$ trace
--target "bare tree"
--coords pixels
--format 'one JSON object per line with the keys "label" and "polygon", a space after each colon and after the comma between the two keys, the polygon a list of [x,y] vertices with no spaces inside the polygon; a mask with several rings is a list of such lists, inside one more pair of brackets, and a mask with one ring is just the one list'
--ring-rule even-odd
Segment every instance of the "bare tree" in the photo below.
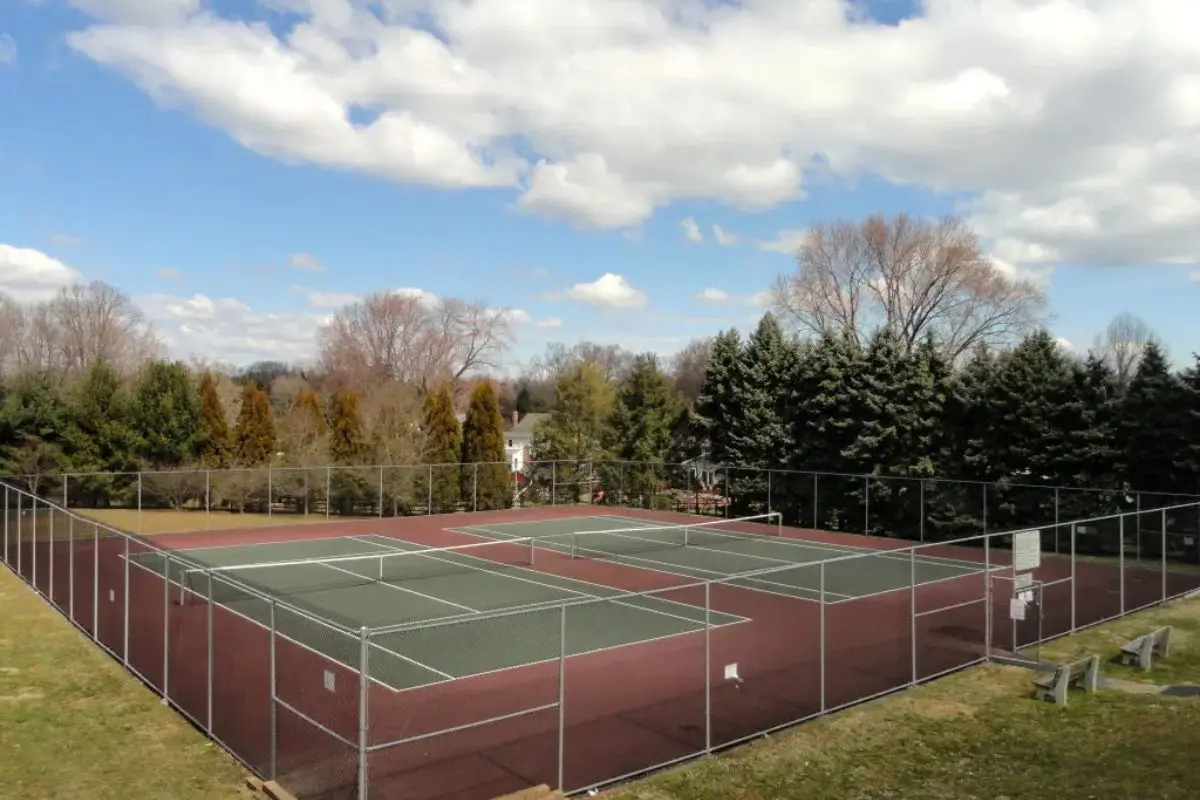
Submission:
{"label": "bare tree", "polygon": [[25,312],[21,305],[6,295],[0,293],[0,380],[5,380],[20,370],[21,342],[25,332],[26,322]]}
{"label": "bare tree", "polygon": [[129,372],[148,359],[158,355],[160,345],[143,314],[123,292],[99,280],[86,284],[74,284],[62,288],[48,304],[49,317],[53,322],[62,365],[68,375],[79,375],[98,364],[106,364],[122,372]]}
{"label": "bare tree", "polygon": [[676,390],[690,402],[694,402],[701,392],[711,351],[711,338],[693,339],[672,358],[670,372]]}
{"label": "bare tree", "polygon": [[956,217],[930,222],[899,215],[890,219],[877,215],[858,223],[843,220],[812,226],[796,254],[797,268],[793,274],[780,276],[772,290],[774,309],[803,333],[814,335],[848,330],[861,341],[881,326],[891,327],[910,350],[931,333],[949,358],[955,359],[980,344],[1002,345],[1035,329],[1043,321],[1045,293],[1031,281],[1003,273],[983,252],[977,235]]}
{"label": "bare tree", "polygon": [[1146,346],[1157,338],[1150,326],[1142,319],[1128,312],[1118,315],[1109,323],[1104,333],[1098,337],[1094,349],[1099,356],[1104,359],[1114,372],[1119,388],[1126,388],[1136,372]]}
{"label": "bare tree", "polygon": [[385,291],[371,294],[338,312],[319,334],[320,366],[338,382],[363,390],[382,382],[392,380],[408,386],[424,386],[436,379],[457,380],[473,370],[498,366],[499,358],[511,343],[512,337],[508,312],[454,299],[440,299],[431,303],[421,296]]}

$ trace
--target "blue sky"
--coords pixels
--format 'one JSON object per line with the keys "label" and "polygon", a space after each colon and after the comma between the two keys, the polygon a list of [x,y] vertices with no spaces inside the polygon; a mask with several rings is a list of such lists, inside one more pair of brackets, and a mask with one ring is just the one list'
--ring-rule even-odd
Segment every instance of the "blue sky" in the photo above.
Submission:
{"label": "blue sky", "polygon": [[[750,327],[762,312],[761,293],[794,263],[786,249],[809,223],[878,213],[963,214],[1002,263],[1045,281],[1053,331],[1082,350],[1118,312],[1130,311],[1148,320],[1179,360],[1200,348],[1194,316],[1200,291],[1195,261],[1200,249],[1200,61],[1179,34],[1192,5],[1132,3],[880,3],[859,7],[885,25],[845,20],[837,3],[748,2],[703,8],[683,1],[477,0],[469,13],[451,2],[115,0],[8,0],[0,25],[0,254],[0,290],[35,301],[68,279],[105,280],[130,294],[167,338],[174,353],[240,362],[311,355],[317,326],[338,304],[370,291],[404,287],[524,310],[510,362],[526,360],[552,341],[594,340],[665,353],[726,326]],[[696,298],[711,288],[727,295],[720,303]],[[1121,104],[1150,90],[1162,101]],[[384,115],[390,126],[350,126]],[[1045,22],[1073,24],[1057,36]],[[1125,78],[1107,86],[1118,62]],[[420,21],[400,11],[421,5]]]}

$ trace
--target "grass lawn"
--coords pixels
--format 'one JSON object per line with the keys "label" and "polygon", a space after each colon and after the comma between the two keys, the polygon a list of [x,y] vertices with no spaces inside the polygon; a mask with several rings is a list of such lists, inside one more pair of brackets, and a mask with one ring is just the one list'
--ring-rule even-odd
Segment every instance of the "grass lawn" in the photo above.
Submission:
{"label": "grass lawn", "polygon": [[[1124,800],[1137,797],[1200,798],[1200,771],[1193,766],[1200,747],[1200,700],[1102,691],[1092,697],[1073,691],[1067,710],[1030,698],[1032,671],[990,664],[957,674],[914,690],[853,709],[736,750],[607,792],[609,800],[878,800],[898,798],[929,800],[1046,800],[1053,798]],[[1123,641],[1165,623],[1176,625],[1177,641],[1169,666],[1165,661],[1150,673],[1104,664],[1104,674],[1167,684],[1179,682],[1200,683],[1200,600],[1189,600],[1128,618],[1044,647],[1043,657],[1051,661],[1090,651],[1108,659]]]}
{"label": "grass lawn", "polygon": [[173,800],[250,797],[240,783],[245,771],[167,707],[4,568],[0,567],[0,796],[8,800],[88,800],[169,797]]}
{"label": "grass lawn", "polygon": [[348,522],[366,518],[339,516],[328,518],[322,514],[298,515],[250,513],[234,513],[226,511],[215,511],[208,514],[202,511],[158,509],[144,510],[140,513],[132,509],[71,509],[74,513],[103,523],[120,530],[151,535],[191,532],[207,530],[225,530],[258,527],[288,526],[303,524],[327,524],[331,522]]}

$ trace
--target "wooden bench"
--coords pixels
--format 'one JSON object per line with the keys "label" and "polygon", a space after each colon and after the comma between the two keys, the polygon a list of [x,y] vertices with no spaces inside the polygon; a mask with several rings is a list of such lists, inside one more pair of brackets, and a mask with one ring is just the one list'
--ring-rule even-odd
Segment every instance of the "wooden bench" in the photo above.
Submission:
{"label": "wooden bench", "polygon": [[1035,681],[1035,697],[1040,700],[1052,701],[1061,707],[1066,707],[1069,690],[1073,687],[1080,688],[1089,693],[1095,693],[1098,684],[1099,672],[1099,656],[1092,655],[1080,660],[1061,665],[1051,671],[1044,671]]}
{"label": "wooden bench", "polygon": [[1173,627],[1165,626],[1123,644],[1120,651],[1120,660],[1122,664],[1131,666],[1135,664],[1144,670],[1150,670],[1154,656],[1164,659],[1168,658]]}

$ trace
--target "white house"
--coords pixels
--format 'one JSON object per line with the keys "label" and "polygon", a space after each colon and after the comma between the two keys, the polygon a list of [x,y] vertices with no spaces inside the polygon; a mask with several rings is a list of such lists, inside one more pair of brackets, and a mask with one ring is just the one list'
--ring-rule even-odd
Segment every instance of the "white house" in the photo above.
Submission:
{"label": "white house", "polygon": [[505,432],[505,450],[513,471],[518,472],[522,471],[529,460],[534,428],[538,423],[550,417],[549,413],[528,413],[521,417],[517,411],[513,411],[510,424]]}

